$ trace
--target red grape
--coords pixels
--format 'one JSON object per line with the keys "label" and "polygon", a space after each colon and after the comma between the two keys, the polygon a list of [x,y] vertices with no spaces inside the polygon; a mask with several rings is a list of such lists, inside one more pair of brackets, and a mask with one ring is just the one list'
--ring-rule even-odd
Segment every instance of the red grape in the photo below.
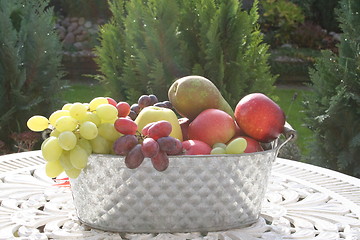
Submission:
{"label": "red grape", "polygon": [[113,98],[107,97],[106,98],[108,101],[108,103],[116,107],[117,103]]}
{"label": "red grape", "polygon": [[142,95],[138,100],[138,105],[140,108],[141,109],[145,108],[146,107],[151,105],[151,100],[150,96],[146,95]]}
{"label": "red grape", "polygon": [[128,168],[132,169],[136,168],[140,166],[144,159],[144,156],[141,150],[141,144],[137,144],[134,148],[131,149],[129,153],[125,156],[125,163]]}
{"label": "red grape", "polygon": [[130,111],[130,105],[126,102],[121,102],[117,103],[116,107],[118,111],[118,117],[125,117],[129,115]]}
{"label": "red grape", "polygon": [[124,155],[128,154],[128,152],[138,144],[138,140],[136,136],[134,135],[125,135],[120,137],[114,142],[113,147],[114,153],[120,155]]}
{"label": "red grape", "polygon": [[166,170],[169,165],[169,159],[166,153],[161,151],[159,151],[158,154],[151,158],[152,163],[154,168],[159,171],[163,171]]}
{"label": "red grape", "polygon": [[128,116],[133,120],[135,120],[137,116],[137,113],[131,110],[130,111]]}
{"label": "red grape", "polygon": [[136,103],[135,103],[131,105],[130,109],[136,113],[137,114],[139,114],[141,110],[138,104]]}
{"label": "red grape", "polygon": [[172,103],[169,101],[164,101],[163,103],[166,107],[167,108],[172,109],[173,107]]}
{"label": "red grape", "polygon": [[122,117],[120,117],[114,122],[114,126],[117,131],[123,134],[128,135],[135,135],[138,127],[136,123],[131,119]]}
{"label": "red grape", "polygon": [[176,155],[181,154],[183,149],[181,141],[179,139],[169,136],[165,137],[162,137],[157,140],[157,142],[159,146],[161,151],[165,152],[169,155]]}
{"label": "red grape", "polygon": [[148,136],[156,140],[162,137],[164,137],[169,136],[172,130],[172,126],[170,122],[163,120],[162,120],[154,123],[148,130]]}
{"label": "red grape", "polygon": [[149,96],[151,100],[150,105],[153,105],[157,103],[158,102],[158,98],[153,94],[150,94]]}
{"label": "red grape", "polygon": [[148,132],[149,128],[156,122],[150,122],[152,123],[148,123],[148,124],[144,126],[141,132],[144,136],[148,136]]}
{"label": "red grape", "polygon": [[162,102],[157,102],[159,103],[155,103],[154,106],[159,107],[166,108],[166,104]]}
{"label": "red grape", "polygon": [[154,139],[150,138],[146,138],[142,143],[141,148],[142,151],[144,156],[150,158],[156,155],[159,151],[159,144]]}

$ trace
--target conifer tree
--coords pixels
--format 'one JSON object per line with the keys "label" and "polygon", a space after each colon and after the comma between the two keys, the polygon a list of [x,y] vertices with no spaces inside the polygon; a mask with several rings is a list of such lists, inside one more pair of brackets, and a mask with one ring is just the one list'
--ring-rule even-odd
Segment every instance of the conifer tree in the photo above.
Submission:
{"label": "conifer tree", "polygon": [[61,45],[54,30],[53,13],[51,8],[47,8],[47,1],[32,1],[18,0],[14,1],[0,0],[0,113],[0,140],[10,143],[9,135],[13,132],[17,133],[27,130],[26,123],[29,117],[36,114],[47,115],[52,109],[58,100],[57,96],[60,88],[60,79],[63,73],[59,70],[61,59]]}
{"label": "conifer tree", "polygon": [[311,160],[314,163],[358,177],[360,177],[360,78],[360,1],[354,0],[340,0],[340,7],[337,11],[342,31],[341,41],[339,45],[339,55],[337,56],[328,51],[324,52],[321,58],[317,60],[315,67],[310,73],[313,84],[314,93],[308,97],[306,104],[306,111],[308,118],[307,123],[313,131],[315,136]]}
{"label": "conifer tree", "polygon": [[251,11],[247,12],[241,8],[241,1],[235,0],[205,0],[193,1],[171,0],[131,0],[127,1],[113,0],[110,6],[114,18],[101,29],[101,44],[96,50],[98,57],[97,62],[103,75],[104,84],[109,86],[113,96],[135,102],[141,94],[154,93],[162,100],[167,99],[167,92],[172,82],[181,77],[192,74],[207,77],[218,87],[227,101],[233,106],[247,93],[256,91],[271,94],[275,78],[270,72],[268,62],[268,46],[262,42],[262,37],[257,24],[258,17],[256,0]]}

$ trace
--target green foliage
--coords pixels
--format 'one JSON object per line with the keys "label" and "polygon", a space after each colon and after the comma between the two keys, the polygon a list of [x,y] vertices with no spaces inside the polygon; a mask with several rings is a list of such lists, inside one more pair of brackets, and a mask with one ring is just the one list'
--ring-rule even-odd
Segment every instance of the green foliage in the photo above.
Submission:
{"label": "green foliage", "polygon": [[310,81],[309,78],[309,67],[313,67],[315,62],[315,58],[321,55],[320,51],[306,48],[299,48],[281,47],[283,48],[278,48],[271,51],[270,63],[272,74],[279,74],[278,83],[286,82],[289,83],[301,83]]}
{"label": "green foliage", "polygon": [[313,156],[310,160],[315,163],[350,174],[360,178],[360,167],[359,163],[360,149],[360,54],[360,2],[356,0],[341,0],[341,8],[337,11],[343,32],[341,42],[339,46],[339,57],[328,51],[324,52],[322,56],[317,62],[314,70],[311,71],[311,78],[313,83],[314,95],[308,98],[306,105],[306,113],[308,117],[307,123],[315,135],[316,140],[313,144]]}
{"label": "green foliage", "polygon": [[313,7],[317,0],[290,0],[291,2],[295,4],[301,8],[304,15],[306,19],[313,19],[314,17],[314,16],[318,13],[314,12]]}
{"label": "green foliage", "polygon": [[32,2],[26,1],[14,1],[0,0],[0,107],[0,140],[10,143],[9,136],[12,132],[19,132],[27,130],[26,123],[27,119],[33,115],[38,114],[42,114],[46,115],[56,103],[56,96],[59,89],[59,80],[63,73],[59,69],[61,58],[59,54],[61,51],[61,46],[56,35],[53,30],[53,13],[51,8],[47,8],[47,1],[41,1]]}
{"label": "green foliage", "polygon": [[146,1],[138,0],[123,1],[115,0],[110,3],[110,8],[113,14],[112,20],[101,28],[101,45],[95,49],[99,57],[97,61],[103,76],[98,76],[116,98],[135,102],[141,94],[154,93],[162,100],[167,99],[167,91],[171,84],[178,78],[188,75],[202,75],[213,81],[231,105],[235,105],[241,97],[247,93],[256,91],[271,94],[275,77],[271,75],[267,62],[268,58],[268,46],[262,42],[262,37],[257,24],[258,17],[256,1],[249,13],[241,9],[240,4],[237,0],[220,1],[210,0],[189,1],[173,0],[150,0]]}
{"label": "green foliage", "polygon": [[339,7],[340,0],[316,0],[313,4],[312,11],[317,13],[317,14],[313,16],[312,20],[315,22],[319,23],[323,28],[329,31],[341,32],[340,31],[339,24],[336,13],[335,14],[335,9]]}
{"label": "green foliage", "polygon": [[261,3],[262,13],[260,21],[261,22],[262,30],[267,36],[267,41],[273,46],[278,46],[286,43],[290,43],[290,40],[293,32],[299,24],[303,23],[305,18],[301,8],[295,4],[287,0],[262,0]]}

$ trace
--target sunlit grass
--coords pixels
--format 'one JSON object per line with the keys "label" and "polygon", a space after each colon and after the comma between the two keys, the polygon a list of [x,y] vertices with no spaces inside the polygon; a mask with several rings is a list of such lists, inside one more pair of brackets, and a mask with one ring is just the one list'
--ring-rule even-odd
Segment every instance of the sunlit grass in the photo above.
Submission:
{"label": "sunlit grass", "polygon": [[64,88],[63,91],[63,101],[71,103],[76,102],[80,102],[85,103],[90,102],[94,97],[108,96],[108,94],[102,85],[94,83],[69,83],[69,85]]}
{"label": "sunlit grass", "polygon": [[275,92],[279,99],[277,102],[282,109],[285,113],[287,121],[298,133],[298,138],[297,143],[301,151],[302,155],[306,155],[310,153],[307,144],[312,137],[312,133],[304,124],[304,120],[306,116],[304,112],[303,102],[306,94],[311,94],[311,90],[303,88],[298,89],[294,88],[277,88]]}

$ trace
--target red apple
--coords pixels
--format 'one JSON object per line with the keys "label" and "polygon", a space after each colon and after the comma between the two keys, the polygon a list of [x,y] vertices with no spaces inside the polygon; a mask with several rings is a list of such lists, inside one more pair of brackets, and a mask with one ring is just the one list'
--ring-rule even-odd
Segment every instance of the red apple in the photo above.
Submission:
{"label": "red apple", "polygon": [[264,151],[260,143],[257,141],[251,138],[246,136],[242,136],[242,138],[244,138],[247,142],[247,146],[245,150],[244,149],[244,153],[250,153]]}
{"label": "red apple", "polygon": [[185,152],[183,153],[186,155],[209,155],[212,149],[209,145],[199,140],[187,140],[182,142],[182,145]]}
{"label": "red apple", "polygon": [[284,126],[285,122],[285,115],[281,108],[272,100],[268,97],[261,93],[253,93],[247,95],[240,100],[235,109],[234,115],[237,123],[242,130],[249,136],[260,142],[270,142],[277,138],[283,131]]}
{"label": "red apple", "polygon": [[221,110],[217,109],[206,109],[199,114],[189,125],[188,129],[188,133],[189,139],[194,140],[200,140],[206,143],[210,146],[212,146],[216,143],[225,143],[229,141],[235,134],[236,129],[236,125],[233,118],[227,113]]}
{"label": "red apple", "polygon": [[183,141],[184,141],[189,139],[188,134],[188,129],[190,122],[191,121],[187,118],[183,117],[184,118],[179,118],[178,120],[180,125],[183,137]]}

